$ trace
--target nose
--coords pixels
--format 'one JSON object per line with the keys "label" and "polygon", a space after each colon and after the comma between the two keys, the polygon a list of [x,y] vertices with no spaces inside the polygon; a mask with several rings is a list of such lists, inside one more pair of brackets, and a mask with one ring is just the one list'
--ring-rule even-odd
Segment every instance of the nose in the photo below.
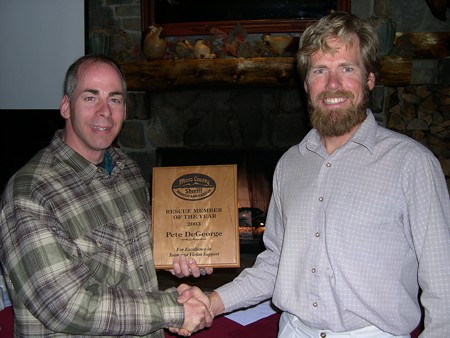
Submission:
{"label": "nose", "polygon": [[98,109],[98,113],[102,116],[106,117],[110,117],[112,115],[111,108],[108,103],[107,101],[103,100],[102,99],[99,103]]}
{"label": "nose", "polygon": [[340,77],[337,73],[333,72],[330,72],[328,76],[326,85],[327,89],[337,89],[341,87],[341,81]]}

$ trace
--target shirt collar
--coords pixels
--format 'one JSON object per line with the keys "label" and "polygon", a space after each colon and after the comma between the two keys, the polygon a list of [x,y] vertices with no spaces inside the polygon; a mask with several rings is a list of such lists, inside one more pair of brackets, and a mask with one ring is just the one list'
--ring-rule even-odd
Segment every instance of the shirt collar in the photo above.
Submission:
{"label": "shirt collar", "polygon": [[[72,168],[80,177],[83,180],[87,183],[94,179],[98,174],[98,167],[94,164],[90,162],[76,152],[63,141],[63,130],[57,130],[51,142],[50,147],[57,158],[58,158],[68,166]],[[122,170],[124,166],[123,160],[119,154],[115,151],[114,147],[109,147],[108,152],[110,153],[111,159],[116,164],[114,165]]]}
{"label": "shirt collar", "polygon": [[[376,141],[376,136],[378,125],[373,114],[370,109],[367,109],[366,112],[367,117],[366,118],[358,129],[344,147],[351,143],[358,144],[364,146],[371,154],[373,153]],[[316,129],[311,129],[305,137],[299,144],[299,151],[303,156],[307,150],[315,152],[320,154],[326,151],[321,141],[320,136]]]}

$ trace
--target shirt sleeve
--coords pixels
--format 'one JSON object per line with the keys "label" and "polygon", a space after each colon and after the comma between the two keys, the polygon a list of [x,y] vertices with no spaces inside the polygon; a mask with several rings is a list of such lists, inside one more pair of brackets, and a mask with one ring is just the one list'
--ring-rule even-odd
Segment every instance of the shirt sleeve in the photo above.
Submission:
{"label": "shirt sleeve", "polygon": [[265,229],[263,237],[266,250],[259,254],[254,265],[250,268],[245,269],[232,281],[215,290],[220,296],[225,306],[225,312],[229,312],[254,305],[272,297],[279,264],[280,254],[280,250],[282,246],[284,230],[280,212],[280,200],[278,192],[279,190],[277,177],[281,177],[281,174],[276,170],[274,176],[273,191],[267,214]]}
{"label": "shirt sleeve", "polygon": [[425,329],[422,337],[435,337],[446,336],[450,330],[450,223],[450,203],[448,190],[440,164],[434,156],[425,152],[418,159],[412,156],[405,161],[405,173],[403,177],[404,192],[406,197],[409,223],[411,228],[415,249],[419,264],[418,281],[422,291],[421,296],[421,302],[425,310]]}
{"label": "shirt sleeve", "polygon": [[[68,236],[58,224],[58,219],[39,203],[27,199],[14,198],[14,202],[5,203],[0,214],[0,239],[1,243],[0,256],[5,268],[5,273],[11,284],[13,299],[16,298],[15,309],[25,308],[47,328],[56,332],[79,334],[83,332],[90,335],[144,335],[168,326],[180,327],[184,320],[184,308],[176,302],[177,292],[174,287],[164,291],[157,290],[157,283],[141,281],[145,288],[130,288],[127,282],[127,263],[122,256],[111,256],[109,266],[84,257],[86,250]],[[149,261],[142,265],[144,269],[149,269],[141,276],[150,276],[156,280],[155,271],[149,256]],[[104,279],[100,280],[103,273]]]}

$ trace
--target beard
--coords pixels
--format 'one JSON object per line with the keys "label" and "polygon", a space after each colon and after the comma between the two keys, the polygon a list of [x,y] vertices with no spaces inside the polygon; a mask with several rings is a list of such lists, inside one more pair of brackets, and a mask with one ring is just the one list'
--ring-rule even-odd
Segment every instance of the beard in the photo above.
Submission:
{"label": "beard", "polygon": [[[309,95],[308,98],[308,104],[310,108],[310,118],[311,126],[316,129],[321,136],[330,137],[337,136],[341,136],[351,131],[356,126],[362,123],[366,117],[366,110],[369,97],[369,90],[366,88],[362,101],[357,105],[352,104],[349,108],[339,109],[325,109],[315,106]],[[325,92],[318,95],[317,100],[321,100],[327,97],[333,97],[344,96],[353,100],[354,96],[351,92],[341,91],[331,93]]]}

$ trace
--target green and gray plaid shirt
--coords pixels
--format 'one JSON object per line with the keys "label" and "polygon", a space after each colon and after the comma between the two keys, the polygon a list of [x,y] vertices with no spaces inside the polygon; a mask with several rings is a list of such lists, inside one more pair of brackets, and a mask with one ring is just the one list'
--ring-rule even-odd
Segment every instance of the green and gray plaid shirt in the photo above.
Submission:
{"label": "green and gray plaid shirt", "polygon": [[181,326],[184,319],[183,306],[176,303],[177,293],[175,288],[159,292],[152,254],[150,220],[150,198],[148,190],[137,165],[119,150],[111,148],[110,152],[114,167],[111,175],[86,160],[64,144],[61,138],[62,131],[57,131],[49,146],[41,151],[13,176],[5,190],[1,202],[0,225],[0,256],[14,309],[15,321],[15,335],[22,338],[26,337],[115,336],[134,336],[163,337],[163,328],[169,326]]}

